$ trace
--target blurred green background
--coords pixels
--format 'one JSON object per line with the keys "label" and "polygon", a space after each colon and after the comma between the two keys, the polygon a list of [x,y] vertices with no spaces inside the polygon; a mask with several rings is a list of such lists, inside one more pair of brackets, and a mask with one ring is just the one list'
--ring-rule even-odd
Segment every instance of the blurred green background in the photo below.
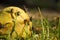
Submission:
{"label": "blurred green background", "polygon": [[33,8],[37,7],[50,9],[55,10],[56,10],[60,11],[60,0],[0,0],[0,5],[9,6],[16,6],[23,7],[24,5],[29,8]]}

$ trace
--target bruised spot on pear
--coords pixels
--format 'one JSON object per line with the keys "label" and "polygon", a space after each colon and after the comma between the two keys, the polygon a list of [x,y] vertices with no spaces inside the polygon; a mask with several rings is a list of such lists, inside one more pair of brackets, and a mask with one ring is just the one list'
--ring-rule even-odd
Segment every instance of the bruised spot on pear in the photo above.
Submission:
{"label": "bruised spot on pear", "polygon": [[15,13],[16,16],[19,16],[20,14],[19,10],[18,12]]}
{"label": "bruised spot on pear", "polygon": [[11,13],[13,13],[13,7],[11,10]]}
{"label": "bruised spot on pear", "polygon": [[0,22],[0,29],[4,27]]}
{"label": "bruised spot on pear", "polygon": [[29,25],[29,21],[25,20],[24,21],[25,26],[26,24]]}
{"label": "bruised spot on pear", "polygon": [[32,17],[30,17],[30,21],[32,21]]}

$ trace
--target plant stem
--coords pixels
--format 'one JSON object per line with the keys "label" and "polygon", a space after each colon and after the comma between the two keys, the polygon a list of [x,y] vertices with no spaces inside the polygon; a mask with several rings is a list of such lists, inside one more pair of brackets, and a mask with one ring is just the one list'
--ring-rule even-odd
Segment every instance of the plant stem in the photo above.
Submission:
{"label": "plant stem", "polygon": [[43,30],[41,31],[43,32],[42,35],[42,40],[46,39],[45,38],[45,34],[44,27],[43,21],[43,17],[41,13],[40,8],[38,6],[39,15],[41,18],[41,25]]}

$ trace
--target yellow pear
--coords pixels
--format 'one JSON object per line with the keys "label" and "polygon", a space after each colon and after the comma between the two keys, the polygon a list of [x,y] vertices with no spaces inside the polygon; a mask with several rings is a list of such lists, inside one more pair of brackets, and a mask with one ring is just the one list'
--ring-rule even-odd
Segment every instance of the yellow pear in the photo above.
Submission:
{"label": "yellow pear", "polygon": [[[11,31],[13,31],[12,34],[12,35],[16,36],[16,34],[21,37],[26,37],[27,35],[31,36],[32,30],[31,32],[32,26],[32,21],[30,19],[29,15],[22,9],[18,7],[12,6],[4,8],[0,14],[0,33],[5,34],[9,33],[8,32],[9,30],[11,34]],[[14,31],[12,30],[14,29]]]}

